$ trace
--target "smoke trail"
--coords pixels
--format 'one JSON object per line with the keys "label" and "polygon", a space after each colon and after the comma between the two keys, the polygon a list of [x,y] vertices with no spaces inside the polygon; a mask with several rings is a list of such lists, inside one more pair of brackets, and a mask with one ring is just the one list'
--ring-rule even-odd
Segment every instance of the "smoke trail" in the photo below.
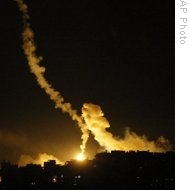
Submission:
{"label": "smoke trail", "polygon": [[40,63],[42,59],[43,58],[36,55],[36,46],[34,42],[34,34],[30,26],[29,21],[28,21],[30,17],[29,16],[27,6],[23,1],[24,0],[15,0],[18,4],[19,9],[22,13],[23,15],[23,19],[24,27],[22,35],[23,41],[23,46],[24,52],[28,61],[28,64],[32,73],[36,76],[36,79],[41,88],[43,88],[50,98],[55,104],[55,108],[59,108],[64,112],[68,113],[71,116],[72,120],[77,121],[78,125],[82,132],[81,140],[82,138],[82,143],[80,146],[82,154],[83,153],[84,153],[86,145],[89,135],[87,128],[83,122],[82,117],[78,116],[76,110],[72,109],[72,107],[70,103],[64,103],[64,99],[60,94],[59,92],[55,90],[52,86],[46,79],[44,76],[45,71],[45,67],[40,66]]}
{"label": "smoke trail", "polygon": [[[23,15],[24,29],[22,34],[23,40],[23,46],[24,52],[28,61],[31,71],[36,77],[36,79],[41,88],[43,88],[50,98],[52,100],[55,102],[55,108],[60,108],[64,112],[68,113],[75,122],[76,120],[82,132],[82,143],[80,146],[82,155],[84,153],[87,141],[89,137],[89,130],[93,134],[95,139],[99,144],[100,146],[104,147],[107,151],[116,150],[126,150],[124,151],[133,150],[148,150],[154,152],[162,152],[167,151],[171,149],[171,147],[168,140],[167,141],[164,137],[160,137],[157,141],[149,141],[146,136],[140,136],[133,132],[128,129],[124,139],[119,139],[114,136],[109,132],[105,130],[110,127],[109,123],[105,117],[100,107],[96,105],[90,104],[84,104],[82,110],[82,117],[77,115],[76,110],[73,110],[70,103],[65,103],[63,98],[58,91],[56,91],[48,81],[44,78],[45,68],[39,65],[42,59],[43,58],[36,55],[36,46],[34,42],[34,34],[32,30],[28,21],[29,17],[28,13],[27,6],[22,0],[16,0],[18,4],[19,8]],[[31,160],[30,157],[24,156],[25,160]]]}
{"label": "smoke trail", "polygon": [[136,133],[132,132],[128,129],[126,132],[125,138],[124,139],[120,139],[113,137],[112,133],[111,133],[105,130],[110,127],[109,123],[105,117],[104,118],[104,114],[101,109],[100,106],[87,103],[83,105],[82,112],[82,117],[83,115],[85,121],[88,128],[92,133],[93,134],[96,141],[109,152],[113,150],[122,150],[126,151],[133,150],[139,150],[155,152],[164,152],[172,149],[171,148],[171,147],[168,140],[164,139],[164,137],[159,137],[159,138],[156,142],[152,141],[149,141],[146,136],[138,136]]}

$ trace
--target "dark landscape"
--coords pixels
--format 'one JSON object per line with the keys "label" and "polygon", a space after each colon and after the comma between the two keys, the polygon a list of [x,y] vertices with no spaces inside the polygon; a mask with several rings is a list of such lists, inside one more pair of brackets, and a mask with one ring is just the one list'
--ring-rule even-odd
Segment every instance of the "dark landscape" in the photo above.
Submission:
{"label": "dark landscape", "polygon": [[98,153],[93,160],[78,161],[74,160],[66,162],[65,165],[57,165],[54,159],[44,163],[44,168],[39,165],[29,164],[24,167],[19,167],[7,161],[3,161],[1,164],[0,180],[1,180],[0,186],[2,190],[25,189],[30,190],[34,189],[53,190],[59,190],[64,189],[68,190],[73,189],[90,189],[94,190],[103,189],[116,189],[120,190],[124,189],[135,190],[175,190],[175,152],[157,153],[152,153],[144,151],[138,151],[136,152],[132,151],[128,152],[120,151],[113,151],[110,153]]}

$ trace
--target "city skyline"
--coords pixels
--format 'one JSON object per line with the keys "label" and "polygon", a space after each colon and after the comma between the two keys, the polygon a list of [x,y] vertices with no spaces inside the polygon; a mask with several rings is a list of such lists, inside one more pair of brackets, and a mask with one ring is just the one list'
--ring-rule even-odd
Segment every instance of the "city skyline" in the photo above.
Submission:
{"label": "city skyline", "polygon": [[19,167],[10,163],[4,160],[1,164],[0,175],[0,188],[13,189],[21,187],[27,189],[78,189],[90,189],[111,188],[124,189],[128,188],[141,189],[175,189],[175,153],[171,152],[163,153],[137,152],[132,151],[127,153],[123,151],[114,151],[110,153],[98,153],[93,160],[86,160],[82,163],[78,161],[69,161],[64,165],[58,165],[55,160],[51,160],[44,162],[43,166],[32,164],[28,164],[25,166]]}

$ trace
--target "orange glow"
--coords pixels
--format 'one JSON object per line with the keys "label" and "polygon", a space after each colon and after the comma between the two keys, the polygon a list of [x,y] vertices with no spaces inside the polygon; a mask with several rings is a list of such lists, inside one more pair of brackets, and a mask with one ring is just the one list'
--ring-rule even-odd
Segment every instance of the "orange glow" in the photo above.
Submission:
{"label": "orange glow", "polygon": [[55,160],[57,164],[63,165],[64,163],[62,162],[57,158],[55,156],[44,153],[39,153],[41,154],[37,155],[37,157],[33,157],[29,155],[21,155],[21,157],[20,157],[18,165],[20,166],[24,166],[30,163],[35,164],[40,164],[42,167],[45,161],[46,162],[50,160]]}
{"label": "orange glow", "polygon": [[76,157],[76,160],[79,161],[84,161],[85,159],[85,157],[83,153],[79,153]]}
{"label": "orange glow", "polygon": [[[84,161],[86,158],[84,154],[89,136],[90,132],[94,137],[94,138],[102,148],[109,152],[113,150],[134,151],[138,150],[142,151],[159,152],[163,152],[172,150],[169,141],[163,137],[159,137],[157,141],[148,140],[148,138],[144,135],[140,136],[133,132],[128,128],[126,131],[124,138],[115,137],[112,133],[107,130],[110,126],[109,122],[106,118],[100,106],[91,103],[87,103],[83,104],[82,111],[82,116],[78,115],[76,110],[73,109],[71,103],[64,101],[64,97],[61,95],[59,91],[55,90],[51,84],[46,80],[45,76],[45,72],[46,68],[40,65],[40,61],[41,63],[43,57],[37,56],[36,47],[34,39],[34,33],[30,27],[28,10],[26,4],[21,0],[16,0],[18,4],[19,8],[23,15],[24,29],[22,35],[23,41],[23,45],[24,53],[28,61],[28,64],[32,73],[36,76],[36,79],[41,88],[45,90],[46,94],[50,96],[49,97],[55,104],[55,108],[61,109],[63,113],[68,113],[72,120],[77,121],[79,127],[82,133],[81,138],[82,142],[80,146],[81,152],[75,158],[75,160],[80,161]],[[55,159],[58,164],[59,162],[51,155],[44,154],[40,154],[40,158],[34,159],[27,155],[22,155],[18,165],[25,165],[28,163],[38,163],[43,164],[44,161]],[[18,144],[16,136],[9,139]],[[2,138],[0,133],[0,143],[3,138]]]}

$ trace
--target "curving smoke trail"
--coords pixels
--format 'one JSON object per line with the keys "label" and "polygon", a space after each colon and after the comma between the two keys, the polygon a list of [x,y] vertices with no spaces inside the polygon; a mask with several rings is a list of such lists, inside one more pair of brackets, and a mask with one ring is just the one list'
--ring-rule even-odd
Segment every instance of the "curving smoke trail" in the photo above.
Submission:
{"label": "curving smoke trail", "polygon": [[[82,155],[84,154],[86,146],[89,136],[89,131],[94,135],[94,139],[98,142],[100,146],[104,147],[107,151],[118,150],[122,150],[126,151],[133,150],[142,150],[154,152],[163,152],[171,150],[171,146],[168,140],[163,137],[159,137],[157,141],[149,141],[146,136],[140,136],[133,132],[128,129],[126,132],[124,139],[119,139],[113,136],[111,132],[105,130],[110,127],[109,123],[105,117],[100,107],[100,106],[89,103],[84,103],[82,110],[82,116],[78,115],[76,110],[72,109],[71,103],[65,103],[63,98],[58,91],[56,91],[44,76],[45,71],[45,67],[40,66],[41,59],[43,58],[36,55],[36,46],[34,42],[34,34],[30,26],[29,21],[29,16],[26,4],[21,0],[15,0],[18,4],[19,10],[22,12],[23,16],[24,29],[22,34],[23,42],[23,46],[24,52],[28,61],[28,64],[32,73],[36,76],[36,79],[41,88],[43,88],[50,98],[55,104],[55,108],[60,108],[62,111],[67,113],[71,116],[72,120],[76,121],[82,133],[81,140],[82,138],[82,143],[80,146]],[[24,159],[33,160],[26,156],[21,159],[24,160]]]}
{"label": "curving smoke trail", "polygon": [[82,143],[80,146],[82,154],[83,153],[84,153],[86,145],[89,135],[89,133],[86,126],[81,117],[77,115],[77,111],[73,109],[72,108],[71,104],[67,102],[64,102],[64,98],[61,96],[59,92],[55,90],[52,86],[46,79],[44,76],[45,71],[45,67],[39,65],[42,60],[42,57],[36,55],[36,46],[34,42],[34,34],[30,26],[29,21],[29,16],[27,6],[23,1],[24,0],[16,0],[17,3],[20,11],[21,11],[23,15],[23,19],[24,27],[22,35],[24,52],[28,61],[28,64],[32,73],[36,76],[36,79],[41,88],[43,88],[50,98],[55,104],[55,108],[59,108],[64,112],[68,113],[71,116],[72,120],[77,121],[79,127],[80,127],[82,133],[81,140],[82,138]]}

